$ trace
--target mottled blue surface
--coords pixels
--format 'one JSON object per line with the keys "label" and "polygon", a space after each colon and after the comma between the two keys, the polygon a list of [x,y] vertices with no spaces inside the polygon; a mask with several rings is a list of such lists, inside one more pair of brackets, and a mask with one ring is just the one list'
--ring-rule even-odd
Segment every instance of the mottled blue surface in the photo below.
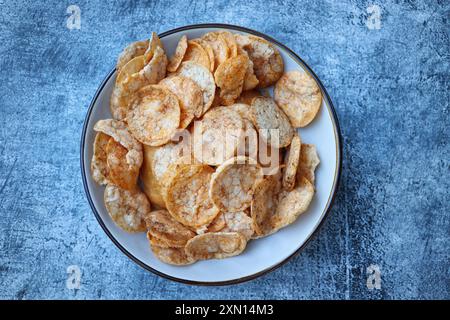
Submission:
{"label": "mottled blue surface", "polygon": [[[450,6],[448,1],[305,1],[170,1],[149,2],[127,1],[111,3],[84,1],[0,1],[0,251],[0,298],[13,299],[58,298],[66,299],[109,298],[141,299],[218,298],[337,299],[450,298],[450,205],[449,54]],[[331,214],[317,234],[301,253],[284,266],[269,274],[247,283],[225,287],[199,287],[180,284],[158,277],[138,267],[115,247],[97,223],[84,195],[79,166],[79,139],[87,108],[100,82],[111,69],[120,50],[131,41],[148,37],[150,31],[162,32],[184,25],[203,22],[220,22],[245,26],[271,35],[294,50],[313,68],[329,91],[339,116],[344,142],[344,155],[341,185]],[[66,28],[67,8],[72,3],[81,8],[81,30]],[[381,289],[368,290],[366,268],[373,263],[381,268]],[[67,267],[77,264],[82,272],[80,290],[66,288]],[[366,10],[372,2],[381,8],[380,30],[365,22],[370,15]]]}

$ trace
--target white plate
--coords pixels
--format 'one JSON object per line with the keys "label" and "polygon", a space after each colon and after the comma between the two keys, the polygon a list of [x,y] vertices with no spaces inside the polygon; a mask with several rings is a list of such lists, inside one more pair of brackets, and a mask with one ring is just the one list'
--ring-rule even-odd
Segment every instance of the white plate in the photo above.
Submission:
{"label": "white plate", "polygon": [[233,32],[253,34],[266,38],[278,48],[284,60],[285,71],[303,69],[314,76],[322,89],[324,98],[321,108],[315,120],[305,128],[299,131],[303,142],[316,144],[321,162],[316,171],[316,194],[307,212],[301,215],[295,223],[266,238],[250,241],[244,253],[238,256],[221,260],[200,261],[190,266],[172,266],[161,262],[153,256],[144,233],[134,235],[123,231],[114,224],[106,211],[103,200],[104,187],[98,185],[92,180],[89,168],[93,150],[94,133],[93,126],[98,120],[110,118],[109,101],[116,75],[115,70],[110,72],[98,89],[89,108],[84,125],[81,143],[81,166],[84,185],[88,200],[97,219],[111,240],[131,259],[146,269],[173,280],[194,284],[216,285],[237,283],[254,278],[278,267],[301,249],[319,226],[329,211],[339,181],[341,162],[341,145],[338,121],[330,99],[320,81],[306,64],[288,48],[267,36],[252,30],[230,25],[209,24],[188,26],[163,33],[160,36],[168,56],[172,55],[179,38],[183,35],[192,38],[198,37],[207,32],[220,29],[225,29]]}

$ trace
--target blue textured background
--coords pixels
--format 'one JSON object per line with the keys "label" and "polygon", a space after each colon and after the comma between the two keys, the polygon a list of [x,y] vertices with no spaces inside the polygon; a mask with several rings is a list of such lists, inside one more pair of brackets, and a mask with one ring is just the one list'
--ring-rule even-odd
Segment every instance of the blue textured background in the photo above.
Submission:
{"label": "blue textured background", "polygon": [[[145,298],[154,299],[202,298],[278,298],[282,299],[357,298],[367,299],[450,298],[450,196],[449,33],[450,4],[445,1],[375,1],[381,9],[381,30],[371,30],[366,26],[368,1],[228,1],[165,1],[144,3],[136,1],[90,3],[86,1],[0,1],[0,247],[0,298],[15,299],[51,298],[73,299],[96,298]],[[297,52],[318,74],[332,97],[340,120],[344,144],[343,174],[339,191],[331,214],[317,234],[303,251],[282,268],[251,282],[227,287],[196,287],[171,282],[143,270],[121,253],[104,234],[89,208],[82,185],[79,164],[79,142],[82,125],[89,104],[100,82],[113,66],[119,52],[129,42],[149,36],[150,31],[161,32],[185,25],[202,22],[221,22],[245,26],[271,35]],[[67,8],[72,3],[81,8],[81,30],[69,30],[66,26]],[[381,267],[381,290],[368,290],[366,269],[371,263]],[[68,265],[78,265],[82,272],[80,290],[71,290],[66,287]]]}

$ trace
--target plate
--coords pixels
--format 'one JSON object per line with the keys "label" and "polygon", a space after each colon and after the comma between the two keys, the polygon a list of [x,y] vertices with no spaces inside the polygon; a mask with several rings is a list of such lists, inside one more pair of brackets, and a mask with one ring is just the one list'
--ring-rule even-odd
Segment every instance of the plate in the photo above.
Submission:
{"label": "plate", "polygon": [[187,26],[159,34],[169,58],[172,55],[181,36],[186,35],[189,39],[198,37],[207,32],[218,30],[227,30],[235,33],[252,34],[265,38],[277,47],[283,58],[286,71],[303,69],[315,78],[323,93],[322,106],[314,121],[308,126],[299,130],[303,142],[315,144],[321,161],[316,171],[316,193],[308,210],[293,224],[270,236],[250,242],[243,254],[228,259],[202,261],[186,266],[174,266],[163,263],[153,256],[145,234],[130,234],[117,227],[109,216],[103,201],[104,186],[97,185],[90,176],[90,161],[92,157],[95,134],[93,127],[98,120],[110,118],[109,101],[116,77],[115,68],[110,72],[103,81],[95,94],[87,113],[81,137],[81,166],[83,182],[88,201],[96,218],[113,243],[126,255],[143,268],[169,279],[191,284],[210,285],[221,285],[238,283],[255,278],[280,266],[301,250],[319,227],[329,212],[339,181],[341,166],[341,141],[338,120],[330,98],[320,80],[301,58],[281,43],[259,32],[238,26],[219,24],[203,24]]}

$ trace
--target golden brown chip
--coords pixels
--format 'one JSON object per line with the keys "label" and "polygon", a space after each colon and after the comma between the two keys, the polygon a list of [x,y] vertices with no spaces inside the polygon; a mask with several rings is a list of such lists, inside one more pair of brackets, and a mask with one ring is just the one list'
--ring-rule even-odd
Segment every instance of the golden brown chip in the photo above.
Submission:
{"label": "golden brown chip", "polygon": [[243,91],[239,98],[237,99],[236,103],[243,103],[249,105],[251,105],[253,98],[260,96],[262,96],[260,92],[256,90],[250,90],[248,91]]}
{"label": "golden brown chip", "polygon": [[167,208],[172,216],[178,221],[183,224],[194,228],[198,228],[211,222],[217,215],[219,211],[209,198],[208,191],[212,174],[214,171],[210,166],[194,164],[195,165],[188,165],[180,166],[177,171],[170,180],[166,189],[165,200]]}
{"label": "golden brown chip", "polygon": [[147,232],[147,238],[149,241],[151,246],[155,246],[163,248],[184,248],[185,245],[179,245],[175,244],[172,242],[164,240],[154,236],[149,232]]}
{"label": "golden brown chip", "polygon": [[127,156],[129,151],[114,139],[114,138],[110,138],[108,143],[106,147],[107,161],[108,173],[108,179],[114,184],[123,189],[133,191],[136,187],[139,174],[140,164],[138,165],[132,162],[129,164]]}
{"label": "golden brown chip", "polygon": [[[246,56],[248,58],[247,62],[248,60],[245,76],[244,75],[243,91],[247,91],[256,88],[259,83],[259,81],[256,76],[254,72],[254,66],[252,61],[249,57],[247,52],[240,47],[238,47],[238,54]],[[250,101],[249,105],[252,102]]]}
{"label": "golden brown chip", "polygon": [[291,142],[287,150],[285,157],[285,166],[283,169],[283,174],[282,185],[284,190],[289,191],[293,189],[295,184],[296,176],[300,157],[301,147],[301,140],[299,134],[295,133]]}
{"label": "golden brown chip", "polygon": [[127,78],[123,83],[123,87],[125,92],[130,96],[138,90],[143,87],[147,85],[156,84],[164,78],[166,74],[166,70],[168,61],[164,51],[161,47],[156,47],[155,51],[152,58],[143,68],[139,73],[136,73]]}
{"label": "golden brown chip", "polygon": [[145,52],[147,49],[149,45],[149,41],[147,40],[143,40],[145,41],[140,41],[134,42],[128,45],[122,52],[119,56],[116,66],[117,71],[119,72],[129,61],[138,56],[142,56]]}
{"label": "golden brown chip", "polygon": [[139,56],[132,59],[122,67],[118,73],[110,100],[110,108],[112,115],[114,119],[123,120],[125,117],[128,106],[129,100],[129,92],[124,89],[123,84],[128,78],[134,74],[138,73],[142,70],[145,65],[145,61],[144,56]]}
{"label": "golden brown chip", "polygon": [[277,207],[278,201],[277,197],[281,189],[281,173],[279,169],[276,174],[270,175],[259,181],[254,190],[254,196],[251,205],[251,217],[253,221],[253,227],[257,236],[263,236],[269,234],[272,229],[270,223],[270,218],[275,212]]}
{"label": "golden brown chip", "polygon": [[95,137],[93,149],[93,156],[91,162],[91,174],[93,179],[100,185],[104,185],[108,183],[108,175],[107,158],[106,147],[110,138],[111,137],[101,132],[98,132]]}
{"label": "golden brown chip", "polygon": [[236,57],[238,54],[238,47],[235,39],[232,33],[231,33],[227,31],[219,31],[220,35],[222,36],[226,43],[228,48],[228,56],[229,58]]}
{"label": "golden brown chip", "polygon": [[203,108],[203,96],[202,92],[200,88],[194,81],[189,78],[184,77],[180,76],[172,76],[162,80],[159,84],[165,87],[178,97],[179,104],[181,113],[180,116],[180,123],[179,128],[184,129],[190,124],[193,119],[195,115],[201,115]]}
{"label": "golden brown chip", "polygon": [[199,162],[211,165],[219,165],[233,156],[236,150],[243,138],[244,128],[244,123],[240,115],[232,109],[227,107],[217,107],[207,112],[203,117],[201,121],[194,122],[193,136],[194,156]]}
{"label": "golden brown chip", "polygon": [[300,157],[298,166],[297,175],[297,180],[300,180],[302,176],[308,179],[314,186],[315,182],[315,170],[317,166],[318,166],[320,162],[315,145],[311,144],[302,144],[301,147]]}
{"label": "golden brown chip", "polygon": [[153,245],[150,243],[153,254],[160,260],[165,263],[178,266],[191,264],[195,262],[191,257],[187,256],[184,248],[165,248],[158,246]]}
{"label": "golden brown chip", "polygon": [[238,255],[245,249],[247,241],[242,234],[235,232],[220,232],[218,233],[209,233],[198,235],[188,241],[185,250],[188,256],[195,260],[220,259]]}
{"label": "golden brown chip", "polygon": [[302,177],[297,183],[296,187],[291,191],[282,191],[279,196],[278,203],[275,213],[269,220],[273,230],[278,230],[294,222],[300,214],[304,213],[308,208],[312,200],[314,193],[314,187],[307,179]]}
{"label": "golden brown chip", "polygon": [[262,179],[263,175],[261,167],[257,164],[256,160],[246,157],[239,156],[226,161],[217,168],[211,179],[211,186],[209,191],[211,200],[218,208],[224,212],[235,212],[242,211],[249,207],[252,200],[255,185],[258,180]]}
{"label": "golden brown chip", "polygon": [[169,62],[167,67],[167,71],[171,72],[175,72],[178,68],[183,60],[185,54],[188,46],[187,38],[184,34],[180,39],[178,43],[174,54],[171,58]]}
{"label": "golden brown chip", "polygon": [[183,61],[191,61],[201,65],[210,70],[210,62],[208,53],[205,50],[199,43],[195,41],[189,40],[188,42],[188,46],[184,56]]}
{"label": "golden brown chip", "polygon": [[176,132],[180,122],[180,109],[178,99],[173,93],[159,85],[149,85],[142,88],[136,92],[135,98],[127,115],[127,120],[130,130],[134,137],[146,145],[155,146],[159,146],[169,142]]}
{"label": "golden brown chip", "polygon": [[214,99],[215,92],[216,88],[213,75],[211,73],[208,68],[191,61],[184,61],[181,65],[177,72],[177,75],[189,78],[193,80],[200,88],[203,94],[203,109],[202,113],[205,113],[211,106]]}
{"label": "golden brown chip", "polygon": [[127,157],[127,163],[131,165],[141,166],[143,159],[142,149],[142,145],[131,135],[124,122],[116,120],[110,119],[105,119],[103,120],[99,120],[94,126],[94,131],[101,132],[113,138],[124,147],[128,150]]}
{"label": "golden brown chip", "polygon": [[252,218],[247,215],[244,211],[240,211],[236,212],[227,212],[223,214],[225,225],[220,231],[223,232],[236,232],[241,233],[245,237],[247,241],[254,235],[254,231],[253,222]]}
{"label": "golden brown chip", "polygon": [[229,57],[229,49],[227,43],[225,39],[220,33],[221,32],[209,32],[202,36],[202,39],[210,44],[212,48],[214,53],[215,63],[215,69],[223,62]]}
{"label": "golden brown chip", "polygon": [[143,56],[146,64],[152,59],[155,53],[157,47],[163,48],[163,46],[158,36],[155,32],[152,32],[152,33],[151,37],[149,41],[149,45]]}
{"label": "golden brown chip", "polygon": [[221,213],[216,216],[216,217],[207,227],[207,232],[217,232],[221,230],[226,227],[225,219],[223,213]]}
{"label": "golden brown chip", "polygon": [[259,87],[265,88],[274,84],[282,76],[284,69],[284,65],[283,60],[277,48],[266,40],[262,38],[250,35],[235,34],[235,39],[238,45],[248,53],[250,59],[253,63],[254,72],[259,81]]}
{"label": "golden brown chip", "polygon": [[187,242],[187,241],[195,236],[195,233],[180,223],[174,220],[167,210],[158,210],[147,213],[147,214],[144,218],[147,228],[151,236],[155,237],[163,241],[169,245],[173,247],[178,246],[184,246]]}
{"label": "golden brown chip", "polygon": [[215,63],[214,52],[210,43],[200,38],[195,39],[191,40],[192,42],[196,42],[204,49],[208,56],[210,64],[209,68],[211,72],[214,72],[215,68]]}
{"label": "golden brown chip", "polygon": [[214,74],[216,84],[220,89],[220,96],[221,100],[224,105],[229,105],[234,103],[235,99],[239,97],[242,91],[245,76],[248,64],[248,58],[244,55],[240,55],[229,59],[222,63],[216,70]]}
{"label": "golden brown chip", "polygon": [[251,109],[251,114],[252,120],[261,138],[268,144],[277,148],[287,147],[291,142],[294,132],[294,130],[291,125],[288,118],[280,108],[278,107],[273,99],[266,97],[257,97],[252,100]]}
{"label": "golden brown chip", "polygon": [[314,78],[305,72],[291,71],[284,74],[278,81],[275,86],[274,93],[274,98],[277,103],[288,116],[293,126],[297,128],[306,126],[314,119],[318,112],[322,103],[322,93]]}
{"label": "golden brown chip", "polygon": [[137,189],[134,191],[129,191],[110,184],[108,184],[105,189],[104,194],[104,198],[105,206],[114,223],[127,232],[144,232],[146,229],[144,218],[151,210],[150,204],[144,193],[143,193]]}

